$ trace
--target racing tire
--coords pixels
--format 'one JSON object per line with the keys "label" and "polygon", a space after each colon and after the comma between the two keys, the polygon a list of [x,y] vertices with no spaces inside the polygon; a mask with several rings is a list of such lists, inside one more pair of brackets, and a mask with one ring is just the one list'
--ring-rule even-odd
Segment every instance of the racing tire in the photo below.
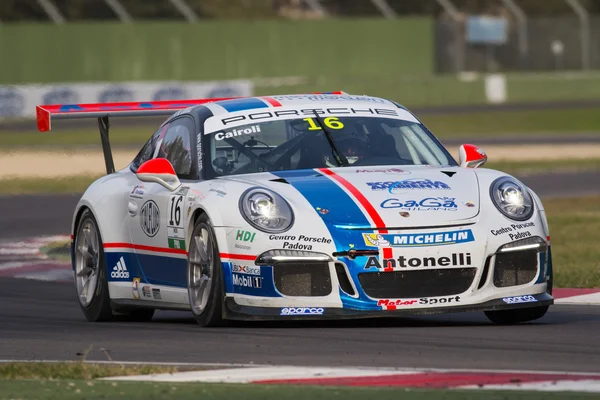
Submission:
{"label": "racing tire", "polygon": [[207,214],[201,214],[195,222],[190,241],[187,266],[187,282],[188,296],[193,315],[199,325],[203,327],[211,327],[218,326],[223,324],[224,297],[223,276],[222,266],[215,234]]}
{"label": "racing tire", "polygon": [[492,322],[499,325],[512,325],[536,320],[542,318],[547,312],[550,306],[541,306],[539,307],[521,308],[517,309],[507,310],[485,311],[486,317]]}
{"label": "racing tire", "polygon": [[103,249],[103,244],[96,220],[90,210],[86,209],[81,216],[77,227],[73,250],[74,258],[74,274],[79,305],[88,321],[93,322],[110,321],[113,317],[108,287],[105,257]]}

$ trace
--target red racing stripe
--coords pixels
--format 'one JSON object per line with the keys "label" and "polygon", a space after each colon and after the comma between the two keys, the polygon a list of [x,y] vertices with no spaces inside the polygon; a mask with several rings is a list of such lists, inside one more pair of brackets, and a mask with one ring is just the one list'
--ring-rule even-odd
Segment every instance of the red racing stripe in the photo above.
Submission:
{"label": "red racing stripe", "polygon": [[148,251],[166,253],[187,255],[187,251],[182,249],[175,249],[159,247],[126,243],[120,243],[104,243],[104,248],[129,248]]}
{"label": "red racing stripe", "polygon": [[273,98],[269,97],[259,97],[264,100],[270,104],[275,107],[281,107],[282,105],[280,102]]}
{"label": "red racing stripe", "polygon": [[254,261],[257,257],[253,255],[238,254],[224,253],[220,253],[220,257],[222,258],[229,259],[247,260]]}
{"label": "red racing stripe", "polygon": [[[385,227],[385,223],[377,211],[373,206],[359,190],[347,180],[329,169],[325,168],[320,168],[319,171],[339,183],[352,194],[365,210],[377,228]],[[383,252],[383,259],[388,259],[393,258],[392,247],[382,248]],[[385,263],[384,262],[383,268],[384,272],[393,271],[392,267]],[[388,233],[388,229],[380,229],[379,232],[383,234]]]}
{"label": "red racing stripe", "polygon": [[[357,188],[344,178],[329,169],[325,168],[320,168],[319,171],[333,179],[339,183],[350,192],[366,211],[375,224],[377,228],[386,226],[383,220],[379,214],[372,205],[366,198]],[[388,233],[387,229],[381,229],[380,232],[383,233]]]}

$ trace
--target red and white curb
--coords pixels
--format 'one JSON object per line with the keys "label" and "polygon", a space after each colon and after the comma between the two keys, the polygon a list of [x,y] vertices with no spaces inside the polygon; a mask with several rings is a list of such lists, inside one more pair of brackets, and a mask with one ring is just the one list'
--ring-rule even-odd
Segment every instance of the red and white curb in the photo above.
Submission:
{"label": "red and white curb", "polygon": [[52,243],[71,240],[69,236],[59,235],[55,236],[48,236],[31,238],[26,240],[11,242],[0,242],[0,276],[48,281],[72,281],[72,269],[69,263],[52,260],[40,250],[45,246]]}
{"label": "red and white curb", "polygon": [[357,368],[303,367],[283,366],[258,366],[252,367],[181,372],[177,373],[104,378],[108,380],[130,381],[227,383],[316,385],[329,386],[426,388],[449,389],[479,389],[557,391],[600,392],[600,374],[555,372],[511,371],[478,371],[439,369],[431,370],[409,369]]}
{"label": "red and white curb", "polygon": [[[58,235],[33,238],[22,241],[12,242],[0,242],[0,276],[48,281],[70,282],[73,280],[72,267],[70,263],[51,260],[39,250],[43,247],[54,242],[70,240],[69,236]],[[600,288],[586,289],[555,288],[553,292],[556,304],[593,305],[600,305]]]}

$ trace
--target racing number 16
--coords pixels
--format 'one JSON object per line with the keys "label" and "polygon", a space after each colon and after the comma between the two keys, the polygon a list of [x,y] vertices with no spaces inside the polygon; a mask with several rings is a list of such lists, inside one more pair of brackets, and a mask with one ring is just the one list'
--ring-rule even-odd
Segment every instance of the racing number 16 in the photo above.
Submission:
{"label": "racing number 16", "polygon": [[183,196],[172,196],[171,199],[171,205],[170,219],[169,223],[171,226],[175,226],[179,227],[181,223],[181,203],[183,199]]}
{"label": "racing number 16", "polygon": [[[344,124],[338,120],[340,119],[336,117],[328,117],[323,120],[324,121],[324,125],[332,129],[342,129],[344,126]],[[308,122],[309,126],[309,130],[321,130],[322,128],[318,125],[317,125],[313,119],[314,118],[304,118],[303,120]]]}

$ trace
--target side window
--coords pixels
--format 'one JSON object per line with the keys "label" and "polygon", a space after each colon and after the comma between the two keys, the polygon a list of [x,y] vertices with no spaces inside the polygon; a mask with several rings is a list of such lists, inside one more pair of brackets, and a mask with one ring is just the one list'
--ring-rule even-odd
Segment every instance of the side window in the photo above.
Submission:
{"label": "side window", "polygon": [[161,127],[158,131],[154,133],[142,148],[133,161],[132,166],[135,171],[141,164],[153,158],[155,151],[157,142],[162,135],[166,127]]}
{"label": "side window", "polygon": [[182,117],[173,121],[166,126],[166,131],[159,143],[155,153],[156,158],[160,157],[168,159],[173,166],[179,178],[188,179],[195,179],[194,172],[192,166],[191,137],[194,131],[194,123],[192,119],[188,117]]}

